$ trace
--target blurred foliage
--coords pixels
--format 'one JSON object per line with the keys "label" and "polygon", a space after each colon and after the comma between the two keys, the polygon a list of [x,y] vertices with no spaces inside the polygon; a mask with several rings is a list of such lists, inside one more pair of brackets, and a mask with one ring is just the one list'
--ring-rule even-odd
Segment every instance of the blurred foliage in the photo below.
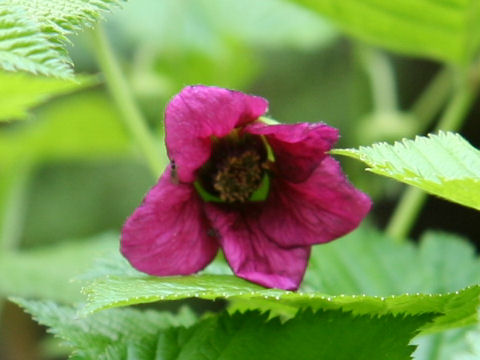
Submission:
{"label": "blurred foliage", "polygon": [[0,111],[0,121],[6,121],[26,118],[28,116],[27,109],[45,101],[56,95],[67,93],[92,84],[94,80],[91,78],[77,78],[77,81],[55,79],[43,77],[37,77],[20,73],[11,73],[0,71],[1,94]]}
{"label": "blurred foliage", "polygon": [[464,1],[460,0],[446,1],[437,1],[421,0],[417,1],[403,0],[394,0],[386,2],[375,0],[348,0],[340,2],[333,0],[291,0],[330,18],[351,35],[380,46],[406,54],[430,57],[444,61],[450,61],[468,65],[474,58],[480,44],[480,8],[476,1]]}
{"label": "blurred foliage", "polygon": [[479,358],[480,356],[480,329],[477,328],[475,331],[470,332],[467,336],[467,340],[469,344],[469,349],[463,353],[458,354],[458,353],[452,358],[455,360],[474,360]]}
{"label": "blurred foliage", "polygon": [[0,152],[2,156],[0,160],[0,165],[7,167],[21,160],[29,160],[37,162],[99,158],[107,156],[114,157],[124,157],[129,147],[129,141],[123,126],[119,121],[120,115],[104,93],[97,90],[87,90],[60,98],[36,109],[34,113],[36,119],[29,122],[7,126],[0,134]]}
{"label": "blurred foliage", "polygon": [[91,163],[50,165],[38,171],[35,182],[31,184],[23,236],[23,244],[28,247],[45,243],[50,243],[73,237],[84,237],[108,230],[119,230],[129,213],[138,206],[147,190],[153,185],[155,181],[149,172],[141,165],[131,161],[117,161],[113,162],[104,160]]}
{"label": "blurred foliage", "polygon": [[[320,48],[332,43],[336,37],[336,32],[323,20],[286,2],[274,0],[257,1],[249,0],[239,3],[233,0],[187,0],[179,1],[171,0],[155,2],[147,0],[140,0],[128,4],[123,11],[112,18],[108,27],[126,50],[131,54],[131,81],[134,90],[153,119],[157,121],[161,119],[163,106],[158,106],[161,98],[165,104],[170,96],[176,93],[187,84],[202,84],[244,89],[249,87],[259,75],[271,66],[271,58],[266,59],[261,56],[261,52],[279,49],[288,49],[304,51]],[[150,8],[149,12],[144,11],[146,5]]]}
{"label": "blurred foliage", "polygon": [[104,256],[108,253],[116,250],[116,242],[118,237],[114,234],[96,235],[89,239],[83,239],[64,241],[58,244],[25,251],[21,251],[5,254],[0,254],[0,273],[10,275],[0,277],[0,296],[18,296],[34,298],[50,299],[66,303],[75,303],[83,301],[80,291],[81,283],[77,281],[73,281],[75,277],[84,272],[93,263],[93,259],[100,256]]}

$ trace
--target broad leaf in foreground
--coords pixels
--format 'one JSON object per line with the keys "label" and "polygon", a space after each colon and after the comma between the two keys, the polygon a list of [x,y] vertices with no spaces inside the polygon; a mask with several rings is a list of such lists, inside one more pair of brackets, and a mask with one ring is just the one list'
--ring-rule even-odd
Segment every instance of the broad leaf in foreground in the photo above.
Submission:
{"label": "broad leaf in foreground", "polygon": [[185,309],[177,315],[149,310],[143,311],[132,309],[111,309],[83,319],[78,319],[73,308],[59,306],[50,302],[39,302],[16,299],[15,301],[33,316],[40,323],[50,327],[50,331],[62,339],[72,348],[76,359],[137,359],[194,360],[201,359],[210,360],[271,359],[284,360],[297,358],[308,359],[382,359],[398,360],[409,359],[415,347],[407,344],[419,329],[434,318],[435,314],[368,316],[358,316],[339,310],[313,311],[308,309],[300,312],[284,323],[277,317],[271,318],[268,314],[255,311],[230,314],[226,313],[210,316],[188,328],[194,320],[193,315]]}
{"label": "broad leaf in foreground", "polygon": [[282,314],[291,316],[301,309],[310,307],[316,310],[327,309],[343,309],[359,314],[381,315],[389,313],[398,314],[402,313],[413,314],[419,314],[427,312],[445,314],[436,319],[426,330],[435,331],[471,324],[476,321],[476,309],[480,304],[480,286],[473,286],[457,292],[444,294],[409,294],[385,297],[361,295],[344,295],[330,296],[319,293],[298,293],[274,289],[265,289],[233,276],[225,275],[192,275],[194,276],[171,277],[158,278],[145,276],[127,278],[114,276],[95,281],[83,290],[88,296],[88,303],[83,310],[83,314],[91,313],[99,310],[129,305],[169,300],[178,300],[188,298],[199,298],[211,300],[222,299],[228,299],[234,302],[239,301],[247,305],[251,309],[276,309]]}
{"label": "broad leaf in foreground", "polygon": [[336,22],[345,32],[360,39],[401,53],[429,57],[445,61],[460,63],[467,63],[471,61],[480,43],[480,8],[477,1],[468,1],[392,0],[388,1],[376,0],[291,0]]}
{"label": "broad leaf in foreground", "polygon": [[426,137],[418,137],[414,140],[404,140],[393,144],[379,143],[357,149],[338,149],[331,152],[335,154],[344,155],[363,161],[369,166],[368,170],[377,174],[393,178],[399,181],[418,187],[431,194],[480,210],[480,151],[476,149],[458,134],[447,132],[441,132],[437,135],[430,135]]}
{"label": "broad leaf in foreground", "polygon": [[[117,266],[113,260],[103,269],[98,269],[83,278],[90,281],[84,290],[88,297],[88,303],[82,312],[88,313],[107,308],[165,300],[177,300],[192,297],[214,300],[220,298],[232,300],[233,309],[254,309],[273,310],[292,316],[298,309],[309,307],[316,309],[344,308],[360,314],[411,313],[433,312],[444,313],[426,330],[433,331],[476,323],[476,310],[479,303],[480,287],[473,284],[480,284],[480,265],[471,246],[461,239],[446,234],[430,233],[424,237],[419,248],[411,244],[396,244],[375,231],[361,228],[342,239],[314,248],[309,268],[302,288],[303,292],[296,293],[264,288],[226,274],[220,263],[209,274],[181,277],[152,277],[133,271],[128,271],[128,264],[122,259],[118,259]],[[457,290],[472,285],[461,292]],[[460,260],[464,266],[456,266]]]}
{"label": "broad leaf in foreground", "polygon": [[1,0],[0,5],[0,68],[10,71],[22,70],[33,73],[37,73],[49,76],[66,77],[72,77],[71,61],[66,54],[64,46],[67,41],[66,36],[78,31],[87,26],[92,26],[101,15],[122,1],[120,0],[44,0],[40,1],[20,0]]}
{"label": "broad leaf in foreground", "polygon": [[[369,295],[402,294],[402,292],[417,293],[443,293],[456,290],[472,284],[480,284],[480,258],[476,255],[475,248],[466,240],[454,235],[440,232],[428,232],[421,237],[418,245],[408,242],[400,244],[396,243],[381,233],[367,227],[363,227],[343,239],[313,249],[311,261],[304,280],[303,289],[309,291],[317,291],[333,294],[352,294],[365,293]],[[413,356],[417,360],[432,360],[431,353],[437,353],[435,360],[452,360],[453,356],[467,348],[466,335],[472,326],[468,326],[416,338],[415,343],[420,344]]]}

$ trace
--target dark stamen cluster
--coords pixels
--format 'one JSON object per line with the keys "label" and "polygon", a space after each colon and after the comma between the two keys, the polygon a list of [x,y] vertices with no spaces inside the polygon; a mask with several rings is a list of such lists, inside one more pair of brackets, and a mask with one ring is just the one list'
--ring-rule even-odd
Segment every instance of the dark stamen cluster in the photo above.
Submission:
{"label": "dark stamen cluster", "polygon": [[267,161],[267,152],[261,137],[252,135],[235,133],[231,135],[220,139],[214,139],[211,158],[202,168],[199,175],[200,183],[205,190],[215,196],[228,203],[243,203],[249,200],[252,195],[261,185],[265,172]]}
{"label": "dark stamen cluster", "polygon": [[224,164],[217,173],[214,178],[214,189],[217,190],[221,199],[227,202],[244,202],[248,200],[261,183],[263,174],[263,170],[261,166],[259,154],[252,150],[248,150],[237,156],[232,156],[226,159]]}

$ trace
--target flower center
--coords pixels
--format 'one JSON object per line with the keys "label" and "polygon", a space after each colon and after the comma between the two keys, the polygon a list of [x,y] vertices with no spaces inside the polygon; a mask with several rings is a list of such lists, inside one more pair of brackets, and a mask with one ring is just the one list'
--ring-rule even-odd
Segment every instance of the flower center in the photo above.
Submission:
{"label": "flower center", "polygon": [[259,186],[262,180],[263,174],[262,164],[260,162],[260,157],[258,153],[252,150],[248,150],[237,156],[231,156],[227,158],[223,166],[219,169],[214,178],[213,187],[218,192],[221,199],[227,202],[243,202],[247,201]]}
{"label": "flower center", "polygon": [[[265,181],[267,164],[267,152],[261,137],[246,134],[239,136],[235,133],[220,139],[214,139],[212,150],[212,154],[209,160],[201,169],[199,175],[199,184],[197,184],[197,188],[204,199],[208,201],[219,201],[229,203],[243,203],[250,200],[254,201],[258,201],[254,195],[267,182]],[[213,195],[217,200],[211,198],[207,199],[204,195]]]}

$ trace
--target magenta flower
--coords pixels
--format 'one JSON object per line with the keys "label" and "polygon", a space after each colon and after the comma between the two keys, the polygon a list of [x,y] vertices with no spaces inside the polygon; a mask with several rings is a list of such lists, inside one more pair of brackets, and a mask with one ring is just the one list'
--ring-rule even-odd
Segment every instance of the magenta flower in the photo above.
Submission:
{"label": "magenta flower", "polygon": [[326,153],[338,139],[338,130],[323,124],[302,123],[289,125],[267,124],[259,117],[267,112],[268,102],[263,98],[221,88],[201,86],[189,86],[171,100],[166,109],[166,143],[171,163],[140,205],[128,219],[122,230],[121,251],[134,267],[141,271],[158,276],[191,274],[201,270],[212,261],[221,246],[230,266],[237,276],[265,286],[291,290],[297,289],[304,275],[312,245],[331,241],[355,229],[370,209],[371,201],[367,196],[353,187],[344,176],[337,162]]}

